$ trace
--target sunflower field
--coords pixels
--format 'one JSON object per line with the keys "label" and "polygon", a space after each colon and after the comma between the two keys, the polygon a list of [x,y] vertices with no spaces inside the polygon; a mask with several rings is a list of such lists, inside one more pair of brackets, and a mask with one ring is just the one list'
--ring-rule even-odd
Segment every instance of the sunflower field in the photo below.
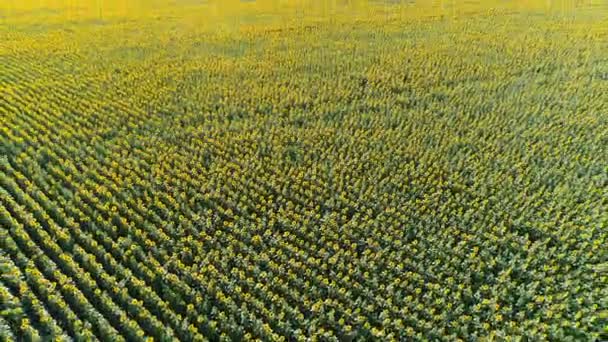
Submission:
{"label": "sunflower field", "polygon": [[608,3],[599,0],[377,1],[348,0],[166,1],[120,1],[0,0],[0,341],[600,341],[608,339]]}

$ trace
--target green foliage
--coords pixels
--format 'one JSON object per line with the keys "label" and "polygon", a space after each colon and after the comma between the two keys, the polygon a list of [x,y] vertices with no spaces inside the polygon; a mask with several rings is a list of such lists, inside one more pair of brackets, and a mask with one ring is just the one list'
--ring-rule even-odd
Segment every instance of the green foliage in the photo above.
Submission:
{"label": "green foliage", "polygon": [[[206,341],[521,340],[600,340],[606,337],[608,297],[608,83],[604,79],[607,27],[594,10],[577,9],[572,15],[523,7],[454,8],[382,2],[378,11],[352,19],[286,21],[277,27],[251,23],[234,30],[204,31],[188,20],[196,5],[160,7],[153,17],[137,16],[125,21],[108,15],[105,24],[71,21],[76,30],[24,30],[25,20],[10,19],[16,26],[0,26],[0,340]],[[44,14],[58,21],[61,11]]]}

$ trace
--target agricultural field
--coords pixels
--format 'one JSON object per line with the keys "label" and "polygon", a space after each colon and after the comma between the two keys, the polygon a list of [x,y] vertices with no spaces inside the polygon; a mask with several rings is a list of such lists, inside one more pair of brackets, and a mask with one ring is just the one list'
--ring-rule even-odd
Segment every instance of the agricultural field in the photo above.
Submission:
{"label": "agricultural field", "polygon": [[273,0],[237,1],[0,0],[0,341],[556,341],[608,341],[608,3],[600,0],[342,1]]}

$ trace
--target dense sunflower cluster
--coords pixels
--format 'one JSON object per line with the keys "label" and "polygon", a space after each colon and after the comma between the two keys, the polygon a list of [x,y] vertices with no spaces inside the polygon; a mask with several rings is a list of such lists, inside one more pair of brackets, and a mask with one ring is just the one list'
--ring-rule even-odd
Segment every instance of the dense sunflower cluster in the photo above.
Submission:
{"label": "dense sunflower cluster", "polygon": [[392,5],[384,4],[367,19],[284,20],[269,26],[247,16],[236,30],[202,30],[189,19],[195,2],[176,2],[145,17],[76,22],[57,26],[26,25],[23,12],[10,12],[19,20],[0,27],[0,340],[204,341],[501,340],[599,340],[606,337],[608,322],[608,37],[607,9],[586,1],[579,9],[553,11],[521,5],[508,9],[433,7],[436,15],[412,15],[415,5],[399,6],[399,15],[388,16]]}

